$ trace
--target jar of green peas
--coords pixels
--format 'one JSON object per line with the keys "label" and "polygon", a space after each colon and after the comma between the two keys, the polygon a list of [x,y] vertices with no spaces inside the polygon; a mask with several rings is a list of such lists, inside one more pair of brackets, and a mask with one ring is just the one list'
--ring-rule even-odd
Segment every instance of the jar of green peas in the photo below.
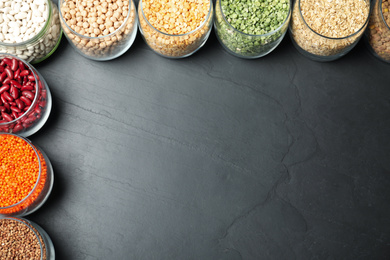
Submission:
{"label": "jar of green peas", "polygon": [[287,30],[291,15],[291,0],[250,0],[246,1],[226,0],[217,0],[216,4],[214,26],[217,37],[223,47],[231,54],[241,58],[251,59],[263,57],[275,49],[280,43],[284,37]]}

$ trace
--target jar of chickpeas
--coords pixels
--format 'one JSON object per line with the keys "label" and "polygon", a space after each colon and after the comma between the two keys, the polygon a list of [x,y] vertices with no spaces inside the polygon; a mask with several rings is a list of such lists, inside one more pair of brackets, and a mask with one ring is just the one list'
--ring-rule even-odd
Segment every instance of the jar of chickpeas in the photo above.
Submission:
{"label": "jar of chickpeas", "polygon": [[82,55],[89,59],[102,61],[117,58],[128,50],[134,42],[137,32],[137,26],[138,22],[135,4],[132,0],[103,0],[99,1],[89,0],[59,0],[60,18],[62,29],[71,46]]}

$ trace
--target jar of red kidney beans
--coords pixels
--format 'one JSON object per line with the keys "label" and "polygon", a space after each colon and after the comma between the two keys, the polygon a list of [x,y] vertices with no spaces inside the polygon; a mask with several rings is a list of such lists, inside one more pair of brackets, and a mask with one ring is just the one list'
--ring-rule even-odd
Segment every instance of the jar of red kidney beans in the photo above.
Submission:
{"label": "jar of red kidney beans", "polygon": [[51,110],[52,100],[49,88],[43,77],[39,73],[33,66],[18,57],[8,54],[0,53],[0,132],[13,133],[26,137],[35,133],[44,125],[48,118]]}

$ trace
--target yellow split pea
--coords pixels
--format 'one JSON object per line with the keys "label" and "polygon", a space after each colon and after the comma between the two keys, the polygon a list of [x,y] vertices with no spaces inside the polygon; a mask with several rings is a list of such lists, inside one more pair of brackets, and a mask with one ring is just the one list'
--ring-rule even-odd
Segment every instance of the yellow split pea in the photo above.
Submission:
{"label": "yellow split pea", "polygon": [[184,57],[191,54],[199,48],[206,41],[210,31],[213,17],[212,12],[213,7],[210,0],[161,0],[157,1],[153,0],[140,0],[138,9],[141,32],[145,40],[152,49],[158,53],[170,57]]}

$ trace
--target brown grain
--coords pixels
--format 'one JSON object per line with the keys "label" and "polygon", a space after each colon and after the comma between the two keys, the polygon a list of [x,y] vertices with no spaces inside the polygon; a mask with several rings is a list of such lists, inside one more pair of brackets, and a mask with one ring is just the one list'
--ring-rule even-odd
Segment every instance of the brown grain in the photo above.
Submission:
{"label": "brown grain", "polygon": [[41,259],[46,260],[46,249],[44,245],[43,240],[37,230],[28,223],[22,220],[19,220],[7,218],[5,219],[0,219],[0,259],[3,260],[13,259],[24,260],[39,260]]}
{"label": "brown grain", "polygon": [[369,3],[365,0],[297,0],[294,5],[291,23],[291,33],[294,40],[302,49],[312,54],[320,56],[330,56],[342,54],[357,42],[363,34],[369,13]]}
{"label": "brown grain", "polygon": [[[382,10],[382,14],[379,7],[380,1],[378,0],[376,3],[373,11],[370,18],[369,26],[367,31],[368,41],[372,49],[379,57],[385,61],[390,62],[390,12],[389,13],[390,5],[390,0],[383,0],[381,8]],[[383,14],[383,19],[381,18]]]}

